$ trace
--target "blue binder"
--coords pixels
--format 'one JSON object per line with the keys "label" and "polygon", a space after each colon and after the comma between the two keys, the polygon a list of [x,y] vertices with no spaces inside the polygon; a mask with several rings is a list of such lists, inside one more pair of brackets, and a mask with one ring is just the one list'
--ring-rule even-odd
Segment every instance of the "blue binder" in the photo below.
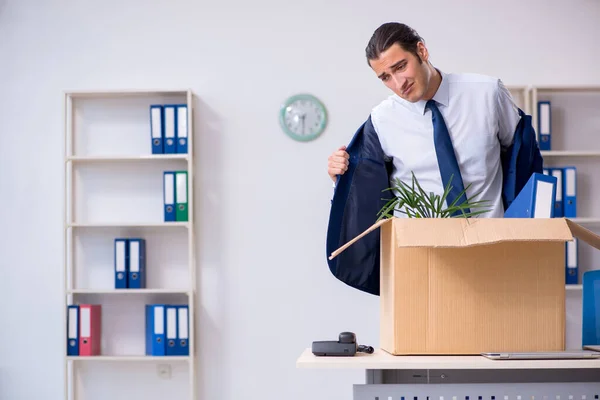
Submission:
{"label": "blue binder", "polygon": [[505,212],[504,217],[507,218],[552,218],[553,214],[556,192],[557,181],[556,177],[538,173],[533,173],[528,181]]}
{"label": "blue binder", "polygon": [[175,127],[177,143],[176,144],[176,153],[188,153],[188,112],[186,104],[175,105],[176,110]]}
{"label": "blue binder", "polygon": [[563,187],[563,198],[564,216],[568,218],[573,218],[577,217],[577,171],[575,166],[567,166],[563,168],[564,172]]}
{"label": "blue binder", "polygon": [[564,189],[564,176],[562,168],[551,168],[551,174],[557,179],[556,192],[556,196],[554,204],[554,218],[560,218],[564,216],[564,200],[563,202],[564,196],[563,197]]}
{"label": "blue binder", "polygon": [[164,111],[162,105],[150,105],[150,122],[151,140],[151,144],[152,154],[163,154],[164,150],[163,148],[164,128]]}
{"label": "blue binder", "polygon": [[146,287],[146,259],[145,254],[146,250],[145,239],[139,238],[130,238],[128,241],[129,244],[128,249],[128,260],[129,258],[128,266],[129,274],[128,283],[128,287],[132,289],[140,289]]}
{"label": "blue binder", "polygon": [[166,349],[165,354],[168,356],[173,356],[177,355],[177,306],[171,305],[167,305],[165,308],[166,318]]}
{"label": "blue binder", "polygon": [[175,172],[171,171],[165,171],[163,178],[163,191],[164,213],[164,222],[176,222],[175,195]]}
{"label": "blue binder", "polygon": [[128,288],[128,242],[126,238],[116,238],[114,241],[114,260],[115,282],[115,289],[124,289]]}
{"label": "blue binder", "polygon": [[569,241],[565,243],[565,283],[569,285],[574,284],[578,284],[578,277],[579,273],[578,266],[578,239],[573,237],[573,241]]}
{"label": "blue binder", "polygon": [[68,305],[67,324],[67,356],[79,356],[79,306],[77,305]]}
{"label": "blue binder", "polygon": [[600,345],[600,270],[591,270],[584,273],[582,277],[582,284],[583,288],[582,295],[582,346],[591,345]]}
{"label": "blue binder", "polygon": [[537,129],[539,136],[539,149],[547,151],[551,149],[551,133],[552,129],[551,118],[551,101],[538,101],[538,129]]}
{"label": "blue binder", "polygon": [[146,343],[145,349],[146,355],[153,356],[165,356],[165,330],[166,326],[165,321],[165,305],[161,304],[149,304],[145,306],[146,316],[146,322],[145,326],[146,332]]}
{"label": "blue binder", "polygon": [[178,305],[177,308],[177,343],[175,349],[176,355],[185,356],[189,355],[189,309],[188,305]]}
{"label": "blue binder", "polygon": [[175,125],[176,117],[176,105],[164,105],[164,146],[164,154],[173,154],[177,152],[176,145],[176,129]]}

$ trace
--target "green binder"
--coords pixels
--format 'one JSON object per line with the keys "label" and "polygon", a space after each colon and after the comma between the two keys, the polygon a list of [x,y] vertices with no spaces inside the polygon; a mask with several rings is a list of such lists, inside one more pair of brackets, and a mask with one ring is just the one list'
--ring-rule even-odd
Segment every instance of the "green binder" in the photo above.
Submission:
{"label": "green binder", "polygon": [[176,187],[175,191],[176,193],[176,222],[188,221],[188,178],[187,171],[176,171],[175,177]]}

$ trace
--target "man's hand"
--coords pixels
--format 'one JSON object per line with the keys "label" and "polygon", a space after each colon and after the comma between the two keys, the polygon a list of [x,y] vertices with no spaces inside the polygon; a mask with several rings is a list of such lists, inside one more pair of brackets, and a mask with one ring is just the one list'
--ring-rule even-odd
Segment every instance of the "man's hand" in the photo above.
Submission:
{"label": "man's hand", "polygon": [[328,159],[328,174],[335,184],[337,175],[343,175],[347,171],[349,162],[349,154],[345,151],[347,146],[342,146],[330,155]]}

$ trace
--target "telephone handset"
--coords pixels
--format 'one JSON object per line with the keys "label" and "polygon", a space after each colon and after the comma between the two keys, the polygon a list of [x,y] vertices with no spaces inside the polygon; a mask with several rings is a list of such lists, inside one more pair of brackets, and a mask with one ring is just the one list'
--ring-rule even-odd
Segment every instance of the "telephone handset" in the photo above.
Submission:
{"label": "telephone handset", "polygon": [[338,341],[313,341],[312,346],[312,351],[314,355],[321,356],[353,356],[358,352],[373,353],[374,349],[370,346],[361,345],[357,345],[356,336],[353,332],[341,332],[339,335]]}

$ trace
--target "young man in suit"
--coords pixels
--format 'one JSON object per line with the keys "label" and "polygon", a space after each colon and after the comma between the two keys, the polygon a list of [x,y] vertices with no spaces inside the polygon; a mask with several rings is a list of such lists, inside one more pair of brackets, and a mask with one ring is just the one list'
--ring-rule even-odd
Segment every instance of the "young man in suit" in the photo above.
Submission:
{"label": "young man in suit", "polygon": [[[391,161],[393,166],[390,181],[398,178],[407,183],[411,182],[413,172],[425,191],[441,195],[452,176],[453,190],[448,198],[448,205],[468,184],[467,196],[471,201],[487,200],[486,212],[479,217],[502,217],[504,212],[503,199],[503,168],[500,154],[513,143],[513,135],[521,117],[511,95],[500,79],[478,74],[466,74],[446,73],[432,65],[428,50],[423,40],[413,28],[401,23],[386,23],[379,27],[373,34],[366,48],[367,61],[374,74],[394,93],[373,108],[369,119],[378,139],[386,161]],[[343,145],[328,157],[328,174],[334,182],[347,171],[349,154]],[[467,200],[462,196],[461,201]]]}

